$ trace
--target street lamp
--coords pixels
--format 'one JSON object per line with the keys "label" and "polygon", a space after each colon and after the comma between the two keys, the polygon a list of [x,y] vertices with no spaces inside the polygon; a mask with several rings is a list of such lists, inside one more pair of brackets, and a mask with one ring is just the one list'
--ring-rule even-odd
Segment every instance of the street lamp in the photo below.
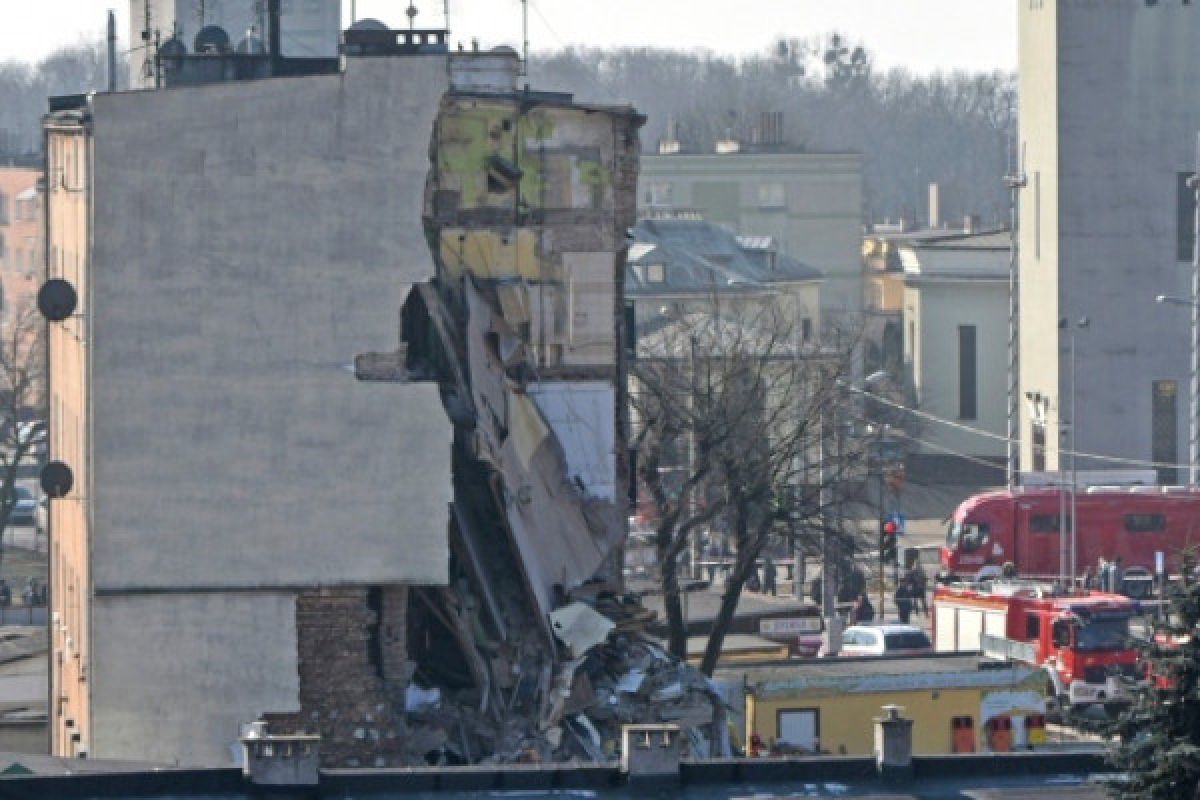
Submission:
{"label": "street lamp", "polygon": [[[1200,467],[1200,297],[1196,297],[1200,290],[1200,254],[1195,257],[1193,280],[1193,299],[1165,295],[1157,295],[1156,303],[1179,305],[1190,308],[1192,333],[1190,370],[1188,484],[1192,486],[1197,486]],[[1200,203],[1196,212],[1200,219]]]}
{"label": "street lamp", "polygon": [[[1070,535],[1069,576],[1073,582],[1078,573],[1077,568],[1077,433],[1076,380],[1076,330],[1086,330],[1090,325],[1090,318],[1083,315],[1072,327],[1066,317],[1060,319],[1060,328],[1068,331],[1069,345],[1069,388],[1070,474]],[[1061,473],[1061,451],[1060,453],[1060,475]]]}
{"label": "street lamp", "polygon": [[1018,433],[1017,429],[1019,382],[1019,233],[1018,229],[1019,215],[1019,195],[1021,190],[1027,186],[1027,177],[1023,169],[1024,157],[1021,166],[1004,179],[1010,193],[1010,253],[1008,278],[1009,284],[1009,308],[1007,353],[1008,357],[1006,424],[1006,483],[1010,490],[1015,487],[1017,478],[1018,448]]}

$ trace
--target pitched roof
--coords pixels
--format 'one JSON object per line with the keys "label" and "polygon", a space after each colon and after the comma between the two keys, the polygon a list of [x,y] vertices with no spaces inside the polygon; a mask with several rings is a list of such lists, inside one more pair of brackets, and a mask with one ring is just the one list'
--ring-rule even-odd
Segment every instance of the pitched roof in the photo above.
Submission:
{"label": "pitched roof", "polygon": [[627,260],[626,290],[630,296],[699,293],[752,293],[772,291],[773,284],[817,280],[822,277],[819,271],[795,259],[777,253],[771,237],[739,237],[721,227],[697,218],[644,219],[633,231],[634,241]]}

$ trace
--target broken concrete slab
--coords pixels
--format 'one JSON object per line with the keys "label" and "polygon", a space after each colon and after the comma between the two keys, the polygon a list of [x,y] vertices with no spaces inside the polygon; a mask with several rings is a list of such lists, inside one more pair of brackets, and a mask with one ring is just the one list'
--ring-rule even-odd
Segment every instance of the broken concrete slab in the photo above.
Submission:
{"label": "broken concrete slab", "polygon": [[573,659],[581,657],[589,650],[604,641],[615,627],[614,623],[585,604],[576,602],[550,613],[551,626],[556,637],[566,645]]}

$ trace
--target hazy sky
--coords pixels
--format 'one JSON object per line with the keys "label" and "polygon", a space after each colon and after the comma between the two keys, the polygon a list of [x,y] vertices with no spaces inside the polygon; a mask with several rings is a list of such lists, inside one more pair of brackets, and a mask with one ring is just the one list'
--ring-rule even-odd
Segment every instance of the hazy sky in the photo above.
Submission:
{"label": "hazy sky", "polygon": [[[1015,68],[1015,21],[1017,0],[530,0],[530,37],[533,50],[555,49],[564,44],[699,47],[731,55],[762,50],[779,34],[802,37],[837,29],[865,42],[880,66],[906,65],[915,70]],[[62,45],[103,35],[107,8],[118,11],[118,34],[123,43],[127,36],[129,0],[0,0],[0,59],[36,60]],[[477,36],[483,44],[520,43],[520,0],[449,0],[452,41],[465,41]],[[407,26],[406,0],[356,0],[358,16],[375,16],[396,27]],[[443,0],[416,0],[419,25],[441,26]],[[352,0],[343,0],[344,12],[348,18]]]}

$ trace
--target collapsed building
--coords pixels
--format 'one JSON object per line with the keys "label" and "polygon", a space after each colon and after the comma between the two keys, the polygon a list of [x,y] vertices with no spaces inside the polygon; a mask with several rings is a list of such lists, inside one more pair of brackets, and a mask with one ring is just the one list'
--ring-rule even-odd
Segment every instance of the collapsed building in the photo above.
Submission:
{"label": "collapsed building", "polygon": [[[611,757],[622,722],[665,720],[681,723],[698,755],[720,746],[721,712],[710,684],[640,636],[647,613],[620,591],[620,551],[627,513],[622,291],[626,230],[633,225],[641,117],[630,108],[581,105],[568,95],[517,89],[520,61],[512,50],[447,53],[445,31],[383,31],[373,24],[345,32],[340,69],[325,64],[231,81],[198,63],[173,72],[169,89],[56,98],[45,121],[48,266],[41,306],[50,321],[51,737],[53,754],[203,764],[231,763],[241,725],[263,715],[274,730],[319,732],[327,766],[366,766]],[[217,47],[187,57],[232,58]]]}

